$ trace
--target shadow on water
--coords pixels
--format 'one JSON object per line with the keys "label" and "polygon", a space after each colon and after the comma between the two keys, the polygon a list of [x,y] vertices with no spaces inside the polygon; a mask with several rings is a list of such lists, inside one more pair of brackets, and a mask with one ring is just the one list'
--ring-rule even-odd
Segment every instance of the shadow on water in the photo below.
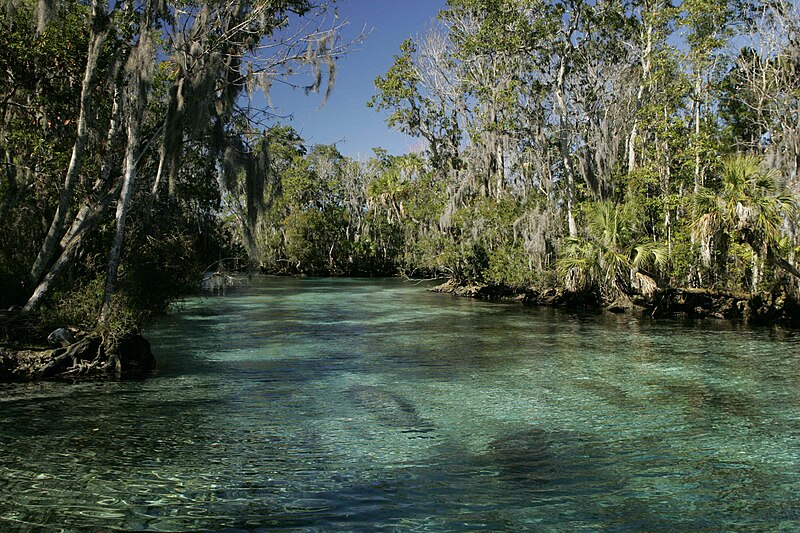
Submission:
{"label": "shadow on water", "polygon": [[[534,518],[537,528],[561,528],[568,523],[571,530],[638,531],[696,531],[719,530],[721,524],[727,524],[735,531],[762,531],[764,522],[777,519],[798,520],[800,508],[789,502],[767,502],[763,505],[753,505],[753,494],[769,494],[771,478],[746,465],[728,465],[711,459],[691,466],[658,436],[648,436],[604,443],[591,434],[530,427],[499,436],[487,444],[483,453],[471,454],[461,449],[462,464],[447,467],[452,472],[461,468],[477,485],[471,485],[469,491],[485,491],[486,498],[498,504],[496,512],[518,526],[522,517]],[[614,466],[623,460],[641,464],[639,469],[618,469]],[[683,492],[689,497],[684,503],[671,497]],[[514,515],[521,501],[525,502],[521,516]],[[463,483],[464,479],[454,478],[453,483]],[[707,497],[698,497],[701,492]]]}
{"label": "shadow on water", "polygon": [[573,531],[750,531],[798,528],[800,513],[792,498],[800,485],[797,408],[800,397],[795,367],[797,340],[790,335],[725,331],[594,315],[590,316],[456,299],[414,291],[398,280],[257,280],[224,296],[191,302],[150,334],[159,364],[158,374],[144,382],[38,386],[0,390],[0,529],[204,531],[302,530]]}
{"label": "shadow on water", "polygon": [[528,489],[536,489],[538,485],[544,490],[551,484],[561,478],[562,474],[559,470],[552,446],[552,434],[536,427],[501,437],[490,442],[485,453],[478,462],[485,462],[485,467],[496,469],[498,478],[505,481],[518,482],[525,484]]}
{"label": "shadow on water", "polygon": [[371,416],[385,425],[398,428],[407,433],[417,433],[422,434],[434,431],[433,425],[421,417],[416,408],[411,402],[392,391],[377,386],[363,385],[353,385],[348,392],[351,399]]}

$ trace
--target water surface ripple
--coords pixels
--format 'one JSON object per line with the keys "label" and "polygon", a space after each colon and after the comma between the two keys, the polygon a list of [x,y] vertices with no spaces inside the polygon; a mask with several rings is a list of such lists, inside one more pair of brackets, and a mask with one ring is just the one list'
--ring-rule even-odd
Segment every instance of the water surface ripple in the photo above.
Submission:
{"label": "water surface ripple", "polygon": [[473,301],[428,293],[422,286],[396,280],[304,280],[261,278],[226,295],[193,299],[148,334],[159,362],[159,372],[149,380],[115,383],[4,385],[0,388],[0,530],[249,531],[396,531],[800,531],[800,334],[774,329],[750,329],[721,322],[653,322]]}

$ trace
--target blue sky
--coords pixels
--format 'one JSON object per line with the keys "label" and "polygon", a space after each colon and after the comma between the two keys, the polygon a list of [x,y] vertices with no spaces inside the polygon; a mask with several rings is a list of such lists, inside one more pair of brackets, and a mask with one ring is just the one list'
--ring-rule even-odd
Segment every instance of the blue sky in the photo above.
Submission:
{"label": "blue sky", "polygon": [[381,147],[396,155],[407,152],[419,142],[390,129],[385,125],[386,114],[366,107],[366,103],[375,92],[374,81],[377,76],[385,74],[390,67],[401,43],[406,39],[424,31],[440,11],[446,7],[445,0],[338,0],[340,18],[348,21],[344,36],[345,40],[356,37],[361,31],[371,32],[359,49],[340,59],[337,64],[336,79],[333,91],[327,103],[321,108],[322,95],[306,94],[301,90],[289,90],[276,83],[271,92],[272,103],[281,114],[293,114],[293,119],[289,122],[309,144],[335,144],[344,155],[370,157],[373,147]]}

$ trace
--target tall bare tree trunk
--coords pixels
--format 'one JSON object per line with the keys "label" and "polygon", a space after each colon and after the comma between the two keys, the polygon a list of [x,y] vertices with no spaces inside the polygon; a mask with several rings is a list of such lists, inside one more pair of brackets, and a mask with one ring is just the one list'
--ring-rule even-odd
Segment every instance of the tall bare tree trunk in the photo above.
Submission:
{"label": "tall bare tree trunk", "polygon": [[[636,141],[638,136],[639,120],[639,110],[641,109],[645,91],[650,76],[653,26],[648,19],[645,23],[646,27],[643,37],[644,47],[642,51],[641,64],[642,71],[636,96],[634,122],[632,126],[628,142],[628,171],[633,172],[636,166]],[[643,20],[649,16],[646,12],[642,14]]]}
{"label": "tall bare tree trunk", "polygon": [[752,287],[751,292],[756,293],[758,289],[757,289],[760,278],[759,263],[759,255],[754,249],[752,259]]}
{"label": "tall bare tree trunk", "polygon": [[146,101],[146,96],[152,83],[154,58],[153,57],[153,38],[147,5],[143,19],[145,29],[141,34],[139,40],[131,54],[126,68],[130,76],[129,86],[131,93],[129,97],[130,105],[127,115],[126,126],[127,138],[122,185],[117,204],[115,219],[116,225],[113,243],[109,255],[104,299],[99,318],[100,323],[108,322],[112,310],[111,301],[116,289],[127,215],[131,202],[136,175],[137,155],[140,142],[141,123]]}
{"label": "tall bare tree trunk", "polygon": [[98,66],[98,61],[106,38],[108,34],[108,16],[99,1],[93,0],[93,21],[87,58],[81,90],[80,108],[77,123],[77,133],[57,208],[39,253],[29,273],[29,282],[33,285],[38,284],[55,254],[56,246],[64,233],[67,213],[71,207],[74,193],[89,132],[87,123],[92,109],[92,94]]}
{"label": "tall bare tree trunk", "polygon": [[694,193],[697,194],[701,185],[701,153],[699,144],[700,140],[701,124],[701,101],[702,79],[698,72],[695,79],[695,92],[694,115],[695,151],[694,186]]}
{"label": "tall bare tree trunk", "polygon": [[138,147],[140,130],[138,117],[130,116],[127,122],[127,142],[122,186],[118,200],[115,218],[116,226],[113,243],[109,255],[108,267],[104,299],[99,322],[106,322],[110,315],[111,309],[111,300],[116,288],[127,214],[130,204],[136,173],[136,161],[135,152]]}
{"label": "tall bare tree trunk", "polygon": [[[570,237],[577,237],[577,225],[574,216],[575,194],[575,172],[569,145],[568,132],[568,110],[566,105],[565,96],[566,58],[563,52],[561,59],[555,93],[556,101],[558,106],[560,123],[559,128],[559,143],[561,159],[566,177],[566,185],[568,228]],[[569,46],[565,43],[565,49]]]}
{"label": "tall bare tree trunk", "polygon": [[496,165],[496,199],[499,201],[502,197],[505,186],[505,157],[504,140],[502,137],[497,140],[495,149]]}
{"label": "tall bare tree trunk", "polygon": [[67,265],[71,262],[82,243],[84,238],[96,225],[100,216],[105,210],[111,200],[112,191],[102,191],[103,187],[109,187],[109,179],[114,157],[111,148],[118,135],[121,115],[121,91],[117,89],[114,101],[111,121],[107,137],[107,152],[101,168],[101,172],[94,186],[96,197],[95,202],[87,201],[83,204],[74,218],[71,226],[59,243],[61,254],[52,266],[47,270],[23,309],[24,312],[29,312],[37,308],[53,283]]}

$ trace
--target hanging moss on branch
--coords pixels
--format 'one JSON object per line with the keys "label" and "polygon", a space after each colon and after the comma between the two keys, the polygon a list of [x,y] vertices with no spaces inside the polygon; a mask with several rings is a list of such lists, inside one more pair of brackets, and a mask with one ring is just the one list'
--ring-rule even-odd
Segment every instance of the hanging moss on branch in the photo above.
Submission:
{"label": "hanging moss on branch", "polygon": [[[133,367],[147,369],[152,355],[137,334],[150,318],[164,312],[173,300],[198,288],[204,266],[222,257],[242,254],[237,236],[246,232],[251,258],[255,258],[267,201],[270,160],[264,118],[274,116],[268,92],[274,81],[301,82],[311,92],[323,91],[326,99],[334,84],[335,60],[359,42],[341,40],[342,21],[326,3],[303,0],[221,2],[192,2],[153,0],[138,2],[64,2],[53,0],[9,0],[1,5],[0,40],[0,112],[0,228],[0,309],[21,309],[22,320],[1,338],[6,375],[15,379],[127,374]],[[44,349],[40,323],[81,332],[69,347]],[[232,214],[239,217],[240,225],[228,223]],[[38,345],[24,350],[13,342]]]}

